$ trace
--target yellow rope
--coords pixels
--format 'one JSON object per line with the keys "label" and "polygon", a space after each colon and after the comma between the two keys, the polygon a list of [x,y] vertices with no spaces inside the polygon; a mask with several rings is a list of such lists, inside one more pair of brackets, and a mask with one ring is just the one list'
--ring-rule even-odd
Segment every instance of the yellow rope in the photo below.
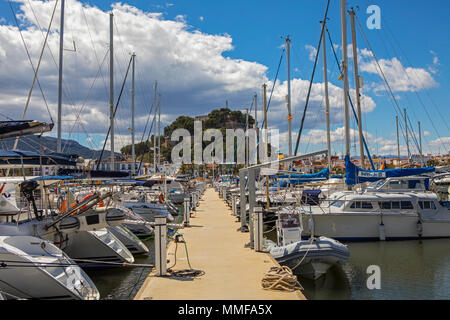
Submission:
{"label": "yellow rope", "polygon": [[298,290],[303,290],[303,288],[290,268],[286,266],[282,266],[280,267],[272,267],[265,275],[262,280],[262,285],[263,289],[268,290],[276,290],[287,291],[292,292]]}

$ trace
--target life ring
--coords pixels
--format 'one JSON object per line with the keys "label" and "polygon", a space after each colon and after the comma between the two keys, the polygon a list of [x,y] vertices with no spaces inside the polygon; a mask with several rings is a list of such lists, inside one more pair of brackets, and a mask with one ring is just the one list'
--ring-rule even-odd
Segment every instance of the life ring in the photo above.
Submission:
{"label": "life ring", "polygon": [[161,193],[158,195],[158,199],[161,204],[165,202],[164,196],[163,193]]}

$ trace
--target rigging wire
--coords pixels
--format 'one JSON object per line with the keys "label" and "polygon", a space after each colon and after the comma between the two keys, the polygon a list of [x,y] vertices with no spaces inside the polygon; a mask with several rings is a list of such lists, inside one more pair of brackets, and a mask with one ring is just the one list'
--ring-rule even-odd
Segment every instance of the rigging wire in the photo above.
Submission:
{"label": "rigging wire", "polygon": [[[358,22],[359,27],[358,29],[362,35],[366,42],[368,46],[374,60],[386,85],[394,103],[394,106],[398,107],[396,111],[402,119],[401,115],[402,113],[399,105],[393,93],[392,89],[387,81],[386,77],[381,67],[369,42],[361,25],[357,15],[355,14],[356,21]],[[420,153],[420,148],[416,137],[414,133],[410,128],[411,126],[408,129],[411,134],[414,143],[419,151]],[[428,116],[431,123],[432,123],[438,137],[442,144],[445,146],[445,145],[442,141],[440,136],[435,127],[430,117],[429,116],[428,112],[425,107],[425,110]]]}
{"label": "rigging wire", "polygon": [[[20,36],[23,44],[25,48],[28,58],[34,73],[33,84],[30,90],[27,103],[24,111],[22,117],[22,121],[25,117],[28,107],[29,99],[30,99],[33,86],[35,80],[37,82],[41,93],[52,123],[54,123],[52,116],[50,112],[46,98],[38,78],[37,73],[43,53],[45,47],[45,43],[42,51],[37,68],[36,70],[34,66],[27,46],[17,19],[16,14],[12,5],[11,0],[8,0],[10,8],[12,12],[15,23],[19,31]],[[55,6],[52,15],[46,37],[47,39],[51,27],[58,0],[56,0]],[[17,137],[16,139],[15,146],[18,143],[19,137]]]}
{"label": "rigging wire", "polygon": [[[114,118],[119,105],[119,104],[123,91],[126,81],[131,64],[132,60],[131,56],[129,62],[128,66],[120,92],[118,98],[113,114],[113,118]],[[104,142],[104,143],[96,168],[100,164],[108,139],[111,130],[111,126],[110,125]]]}
{"label": "rigging wire", "polygon": [[[337,65],[340,73],[342,73],[341,67],[339,63],[339,62],[330,33],[328,28],[326,28],[326,30],[334,56]],[[373,171],[374,169],[375,171],[375,166],[374,166],[370,152],[365,138],[363,134],[362,138],[363,138],[364,149],[365,148]],[[357,118],[356,112],[353,105],[351,97],[349,93],[347,93],[348,97],[353,113],[354,116],[359,126],[358,116]],[[342,97],[343,99],[343,94]]]}
{"label": "rigging wire", "polygon": [[[294,155],[297,155],[300,139],[302,132],[305,118],[308,105],[311,91],[314,77],[318,59],[320,49],[323,36],[324,36],[324,28],[325,24],[322,24],[320,37],[317,48],[317,51],[313,68],[313,70],[310,81],[304,109],[299,130],[296,141],[296,147],[295,145]],[[328,10],[329,8],[330,0],[328,0],[326,9],[323,21],[327,21]]]}
{"label": "rigging wire", "polygon": [[[69,133],[69,140],[71,136],[76,125],[80,118],[82,112],[86,106],[87,101],[89,97],[99,75],[108,55],[109,50],[107,50],[104,57],[102,62],[99,67],[96,75],[88,90],[88,92],[84,102],[83,103],[80,109],[76,115],[76,120],[75,118],[74,123]],[[65,142],[63,149],[63,153],[68,143],[68,141]]]}

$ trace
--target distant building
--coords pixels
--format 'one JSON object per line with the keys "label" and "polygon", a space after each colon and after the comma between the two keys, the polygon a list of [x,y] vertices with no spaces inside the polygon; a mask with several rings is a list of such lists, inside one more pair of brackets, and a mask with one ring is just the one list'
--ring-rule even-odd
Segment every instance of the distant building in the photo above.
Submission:
{"label": "distant building", "polygon": [[208,115],[199,115],[201,116],[196,116],[195,119],[195,121],[205,121],[209,119]]}

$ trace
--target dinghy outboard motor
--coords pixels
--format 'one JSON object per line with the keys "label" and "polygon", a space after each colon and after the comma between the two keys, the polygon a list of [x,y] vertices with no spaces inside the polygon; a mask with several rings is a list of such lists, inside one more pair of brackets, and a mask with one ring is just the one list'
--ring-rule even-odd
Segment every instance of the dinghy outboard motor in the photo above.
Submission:
{"label": "dinghy outboard motor", "polygon": [[38,185],[39,184],[35,181],[25,181],[20,184],[20,189],[23,194],[28,201],[32,204],[33,208],[33,212],[37,220],[41,220],[42,218],[43,211],[42,210],[38,210],[36,204],[34,196],[33,191],[37,189]]}

